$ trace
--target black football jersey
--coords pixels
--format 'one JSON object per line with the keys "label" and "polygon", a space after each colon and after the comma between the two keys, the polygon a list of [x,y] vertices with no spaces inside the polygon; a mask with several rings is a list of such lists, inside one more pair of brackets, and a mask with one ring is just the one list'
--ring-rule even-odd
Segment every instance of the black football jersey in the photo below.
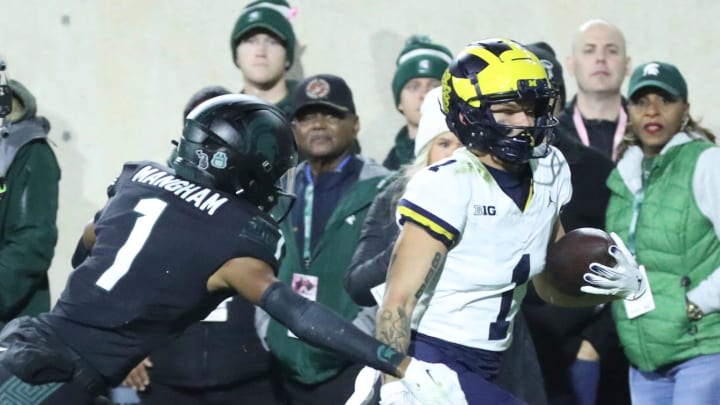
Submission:
{"label": "black football jersey", "polygon": [[240,257],[253,257],[265,261],[277,270],[276,252],[279,234],[276,224],[260,210],[238,197],[176,177],[171,169],[150,162],[126,163],[121,174],[108,191],[109,199],[95,223],[96,241],[89,255],[71,274],[65,289],[51,313],[44,317],[66,343],[72,347],[113,384],[119,382],[144,356],[192,323],[202,319],[233,291],[209,294],[206,285],[208,278],[229,259]]}

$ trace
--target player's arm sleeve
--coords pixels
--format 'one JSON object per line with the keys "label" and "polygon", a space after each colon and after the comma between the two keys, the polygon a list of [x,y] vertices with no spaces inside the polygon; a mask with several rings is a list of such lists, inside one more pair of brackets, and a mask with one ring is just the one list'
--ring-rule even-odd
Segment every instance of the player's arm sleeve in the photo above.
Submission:
{"label": "player's arm sleeve", "polygon": [[395,187],[389,187],[375,199],[369,210],[362,228],[359,241],[349,269],[344,278],[344,287],[353,300],[358,304],[364,306],[376,306],[375,300],[369,290],[385,281],[394,242],[399,230],[393,219],[395,210],[394,202],[399,196],[395,194],[401,192]]}
{"label": "player's arm sleeve", "polygon": [[465,181],[465,175],[458,173],[457,167],[458,163],[453,161],[448,161],[443,165],[436,165],[417,173],[409,182],[404,193],[397,206],[397,218],[399,223],[412,222],[424,229],[428,234],[445,245],[448,250],[455,246],[459,240],[467,218],[467,209],[470,193],[470,183]]}
{"label": "player's arm sleeve", "polygon": [[341,353],[353,360],[382,371],[399,377],[398,368],[405,355],[380,342],[359,330],[347,321],[319,303],[310,301],[293,292],[290,287],[278,281],[270,285],[263,294],[259,305],[272,317],[285,326],[300,338],[309,343]]}
{"label": "player's arm sleeve", "polygon": [[14,164],[21,165],[8,171],[8,190],[5,197],[8,209],[4,219],[2,241],[0,241],[0,318],[7,320],[12,318],[29,297],[43,283],[52,259],[57,238],[56,217],[58,205],[58,184],[60,177],[60,170],[52,150],[46,142],[32,142],[22,147],[15,157]]}
{"label": "player's arm sleeve", "polygon": [[[699,209],[709,220],[712,224],[717,238],[720,239],[720,191],[720,173],[717,169],[717,163],[720,159],[720,147],[712,147],[701,154],[698,160],[693,178],[693,193]],[[706,313],[720,311],[720,266],[708,277],[699,283],[695,288],[688,292],[688,299],[697,305]]]}

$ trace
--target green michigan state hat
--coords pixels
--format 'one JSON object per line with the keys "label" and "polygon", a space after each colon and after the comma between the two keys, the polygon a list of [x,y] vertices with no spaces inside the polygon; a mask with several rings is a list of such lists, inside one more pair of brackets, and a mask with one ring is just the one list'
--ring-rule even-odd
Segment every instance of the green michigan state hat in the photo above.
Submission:
{"label": "green michigan state hat", "polygon": [[669,63],[653,61],[637,66],[633,72],[630,79],[628,89],[628,98],[631,99],[636,92],[644,88],[651,87],[659,88],[676,97],[680,97],[687,101],[688,95],[688,91],[686,82],[677,67]]}
{"label": "green michigan state hat", "polygon": [[294,54],[296,42],[294,31],[288,17],[290,10],[289,4],[283,0],[260,0],[249,3],[237,20],[232,31],[230,43],[232,52],[233,62],[236,63],[236,58],[237,46],[242,37],[254,30],[259,29],[264,29],[276,36],[284,43],[286,49],[287,63],[286,70],[290,68],[294,60]]}
{"label": "green michigan state hat", "polygon": [[406,42],[396,61],[397,68],[392,81],[392,88],[395,104],[398,105],[400,98],[400,94],[404,85],[413,78],[424,77],[435,78],[439,80],[452,59],[452,55],[448,48],[442,45],[432,42],[430,38],[426,36],[413,35]]}

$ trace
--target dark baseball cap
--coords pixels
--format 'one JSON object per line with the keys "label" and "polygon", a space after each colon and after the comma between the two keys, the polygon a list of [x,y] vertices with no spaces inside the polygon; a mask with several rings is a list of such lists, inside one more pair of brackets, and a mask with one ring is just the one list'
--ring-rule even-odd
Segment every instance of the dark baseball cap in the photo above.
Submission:
{"label": "dark baseball cap", "polygon": [[651,87],[656,87],[668,92],[673,96],[682,98],[687,101],[688,91],[686,81],[675,65],[667,63],[654,61],[639,65],[633,72],[630,79],[628,89],[628,98],[631,99],[636,92],[644,88]]}
{"label": "dark baseball cap", "polygon": [[565,85],[563,75],[563,70],[561,65],[557,59],[554,49],[550,45],[545,42],[540,41],[526,45],[526,48],[535,54],[538,58],[547,72],[549,80],[558,91],[563,103],[566,101]]}
{"label": "dark baseball cap", "polygon": [[293,93],[292,100],[294,107],[292,115],[293,119],[302,110],[308,107],[315,106],[326,106],[344,113],[351,113],[355,114],[355,108],[353,100],[352,92],[345,81],[341,78],[337,76],[329,74],[319,74],[307,78],[298,84]]}

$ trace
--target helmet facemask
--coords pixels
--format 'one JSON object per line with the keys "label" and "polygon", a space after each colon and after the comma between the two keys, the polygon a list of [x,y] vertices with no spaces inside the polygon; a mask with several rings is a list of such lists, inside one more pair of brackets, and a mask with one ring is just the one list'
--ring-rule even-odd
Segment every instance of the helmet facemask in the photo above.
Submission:
{"label": "helmet facemask", "polygon": [[[557,91],[551,88],[546,80],[538,81],[536,86],[529,86],[526,80],[520,80],[517,91],[483,97],[476,97],[465,102],[456,98],[452,103],[447,119],[448,125],[459,137],[465,146],[471,149],[487,152],[508,163],[517,164],[525,163],[529,160],[547,156],[550,151],[550,145],[554,138],[553,129],[559,121],[552,114],[557,98]],[[514,125],[495,121],[491,106],[513,102],[520,104],[534,118],[534,125],[530,126]],[[518,134],[510,136],[515,130],[522,130]],[[480,104],[479,108],[471,105]]]}
{"label": "helmet facemask", "polygon": [[[516,164],[526,163],[530,159],[545,157],[549,154],[553,135],[552,128],[558,124],[553,114],[558,92],[552,87],[544,67],[534,54],[515,41],[499,38],[470,43],[451,63],[442,78],[443,88],[442,106],[448,126],[467,148],[490,154],[505,162]],[[523,112],[534,119],[532,125],[515,125],[496,121],[492,106],[516,102]],[[513,111],[517,106],[507,106]]]}
{"label": "helmet facemask", "polygon": [[[254,167],[258,170],[247,172],[247,175],[239,177],[237,187],[235,193],[258,206],[263,211],[268,212],[274,208],[282,198],[289,201],[284,206],[288,210],[279,216],[278,223],[285,217],[294,203],[296,197],[293,192],[292,185],[288,185],[287,179],[294,178],[294,167],[290,168],[285,175],[274,184],[258,181],[267,175],[272,170],[265,159],[249,166]],[[260,155],[254,158],[263,159]]]}

